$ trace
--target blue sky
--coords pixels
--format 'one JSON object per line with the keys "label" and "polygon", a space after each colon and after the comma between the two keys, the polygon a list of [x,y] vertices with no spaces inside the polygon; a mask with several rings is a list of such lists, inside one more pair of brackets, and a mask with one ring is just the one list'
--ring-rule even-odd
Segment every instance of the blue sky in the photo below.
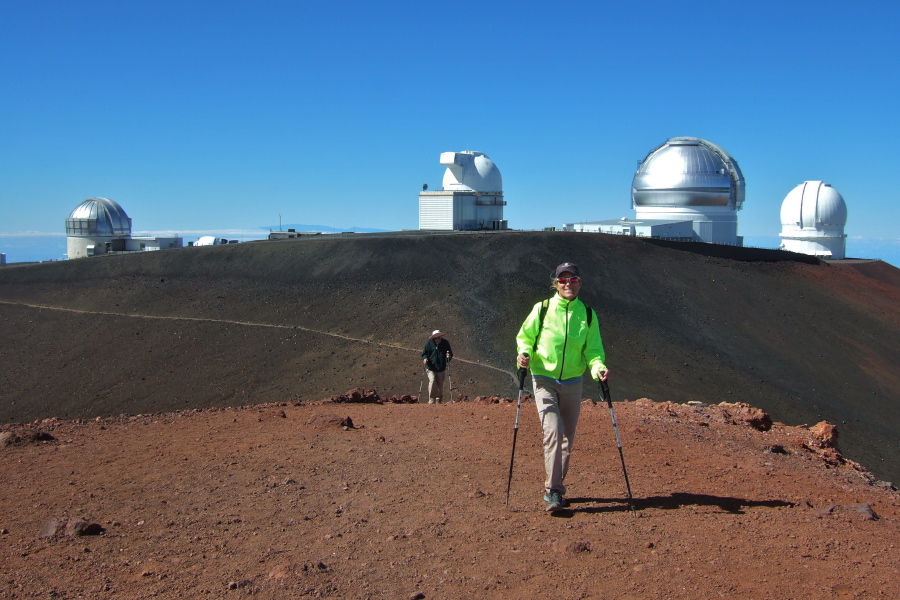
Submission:
{"label": "blue sky", "polygon": [[848,205],[848,254],[900,258],[900,238],[896,188],[900,42],[895,30],[900,11],[896,2],[836,2],[674,3],[520,2],[444,3],[418,2],[168,2],[0,0],[0,238],[30,232],[61,235],[65,216],[86,197],[103,196],[117,200],[133,219],[135,232],[209,232],[291,223],[397,230],[417,227],[417,195],[423,183],[439,189],[443,171],[437,160],[442,151],[478,150],[490,155],[502,173],[510,228],[533,229],[575,221],[631,216],[630,185],[638,161],[669,137],[695,135],[720,145],[737,159],[747,180],[747,199],[739,217],[739,233],[753,239],[778,235],[780,203],[792,188],[805,180],[825,180],[843,195]]}

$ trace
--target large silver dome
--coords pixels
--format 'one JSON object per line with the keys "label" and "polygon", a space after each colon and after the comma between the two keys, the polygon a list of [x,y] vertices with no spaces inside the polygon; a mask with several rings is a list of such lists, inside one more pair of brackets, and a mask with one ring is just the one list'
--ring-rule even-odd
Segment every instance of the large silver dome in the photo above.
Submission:
{"label": "large silver dome", "polygon": [[66,220],[66,232],[68,236],[114,237],[115,236],[131,236],[132,221],[118,203],[110,199],[98,197],[86,200],[76,207]]}
{"label": "large silver dome", "polygon": [[679,207],[706,206],[727,207],[733,210],[740,210],[744,201],[745,183],[742,173],[736,161],[722,148],[703,139],[692,137],[678,137],[670,139],[649,153],[639,166],[633,180],[632,197],[634,207]]}

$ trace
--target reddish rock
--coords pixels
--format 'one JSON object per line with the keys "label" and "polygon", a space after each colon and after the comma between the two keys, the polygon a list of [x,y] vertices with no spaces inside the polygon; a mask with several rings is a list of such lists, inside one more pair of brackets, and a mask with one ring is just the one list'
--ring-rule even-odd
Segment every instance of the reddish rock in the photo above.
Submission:
{"label": "reddish rock", "polygon": [[474,401],[475,403],[482,404],[499,404],[504,400],[498,396],[492,396],[477,396]]}
{"label": "reddish rock", "polygon": [[764,411],[758,408],[747,405],[743,405],[736,416],[737,420],[760,431],[767,431],[771,429],[772,425],[772,421],[769,415]]}
{"label": "reddish rock", "polygon": [[752,427],[760,431],[767,431],[771,429],[772,425],[772,421],[769,415],[764,411],[745,403],[723,403],[718,405],[722,410],[724,415],[734,424],[745,425]]}
{"label": "reddish rock", "polygon": [[367,388],[360,388],[362,387],[350,390],[345,394],[350,397],[352,402],[367,403],[381,403],[381,399],[376,390]]}
{"label": "reddish rock", "polygon": [[837,427],[825,421],[821,421],[810,428],[810,432],[812,433],[815,440],[821,448],[837,448],[838,434]]}
{"label": "reddish rock", "polygon": [[865,520],[877,520],[880,518],[874,511],[869,503],[862,503],[858,504],[855,504],[848,507],[851,512],[861,515]]}
{"label": "reddish rock", "polygon": [[90,523],[82,519],[76,518],[68,520],[65,529],[65,535],[70,537],[99,535],[105,531],[101,525],[94,523]]}
{"label": "reddish rock", "polygon": [[678,417],[677,406],[671,402],[665,402],[657,403],[651,401],[651,407],[656,411],[664,414],[671,417]]}
{"label": "reddish rock", "polygon": [[833,448],[825,448],[818,451],[821,458],[827,463],[833,465],[839,465],[843,463],[843,456],[837,449]]}
{"label": "reddish rock", "polygon": [[268,575],[269,579],[282,580],[294,574],[296,565],[292,564],[279,564],[272,569]]}
{"label": "reddish rock", "polygon": [[306,424],[314,428],[321,429],[326,429],[334,427],[342,427],[343,418],[338,415],[332,414],[319,414],[308,420]]}
{"label": "reddish rock", "polygon": [[591,552],[591,546],[589,542],[585,541],[571,541],[567,542],[563,541],[557,541],[552,544],[553,549],[558,552],[576,553]]}
{"label": "reddish rock", "polygon": [[0,447],[8,446],[34,444],[49,441],[53,441],[57,438],[46,432],[29,428],[25,428],[16,432],[10,431],[0,433]]}
{"label": "reddish rock", "polygon": [[382,400],[376,390],[365,388],[355,388],[343,394],[337,395],[333,395],[321,403],[372,403],[381,404]]}

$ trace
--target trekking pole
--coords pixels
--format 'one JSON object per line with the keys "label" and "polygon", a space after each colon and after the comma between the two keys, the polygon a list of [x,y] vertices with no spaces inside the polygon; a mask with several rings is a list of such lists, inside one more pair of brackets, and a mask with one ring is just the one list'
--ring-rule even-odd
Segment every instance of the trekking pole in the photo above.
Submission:
{"label": "trekking pole", "polygon": [[420,382],[419,394],[417,397],[417,402],[421,402],[421,394],[427,369],[423,367],[423,373],[422,378]]}
{"label": "trekking pole", "polygon": [[513,438],[512,447],[512,451],[510,463],[507,489],[506,494],[506,507],[509,508],[509,500],[512,477],[516,442],[519,424],[520,409],[522,400],[526,370],[525,368],[519,368],[518,373],[519,387]]}
{"label": "trekking pole", "polygon": [[621,461],[625,480],[628,494],[629,503],[632,513],[636,516],[634,504],[628,476],[625,464],[623,452],[615,416],[608,383],[604,380],[599,380],[599,386],[603,397],[607,402],[611,417]]}
{"label": "trekking pole", "polygon": [[453,401],[452,390],[452,376],[451,376],[449,363],[448,361],[447,370],[447,374],[449,385],[450,402],[452,403]]}

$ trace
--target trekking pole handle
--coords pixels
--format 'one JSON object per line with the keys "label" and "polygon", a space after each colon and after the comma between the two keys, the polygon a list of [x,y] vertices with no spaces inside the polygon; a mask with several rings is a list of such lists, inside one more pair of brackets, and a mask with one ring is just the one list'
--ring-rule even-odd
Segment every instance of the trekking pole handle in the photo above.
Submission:
{"label": "trekking pole handle", "polygon": [[607,402],[610,407],[612,406],[610,390],[607,380],[600,380],[599,382],[603,397],[603,399]]}
{"label": "trekking pole handle", "polygon": [[527,371],[528,370],[523,367],[518,369],[518,375],[519,389],[520,391],[524,389],[524,383]]}

